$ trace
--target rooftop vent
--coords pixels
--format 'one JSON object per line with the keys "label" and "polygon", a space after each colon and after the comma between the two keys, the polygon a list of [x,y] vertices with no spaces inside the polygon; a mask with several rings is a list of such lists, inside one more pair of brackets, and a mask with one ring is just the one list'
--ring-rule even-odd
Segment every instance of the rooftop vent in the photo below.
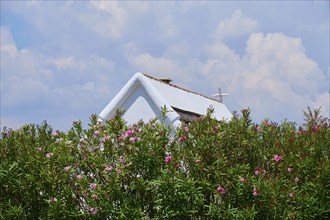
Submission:
{"label": "rooftop vent", "polygon": [[169,78],[164,77],[161,77],[157,79],[167,84],[170,84],[173,80]]}

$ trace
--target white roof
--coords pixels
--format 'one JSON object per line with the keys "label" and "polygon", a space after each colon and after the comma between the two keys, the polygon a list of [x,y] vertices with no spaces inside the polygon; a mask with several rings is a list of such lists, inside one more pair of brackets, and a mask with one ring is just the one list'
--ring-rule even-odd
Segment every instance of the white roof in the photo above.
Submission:
{"label": "white roof", "polygon": [[[124,102],[134,90],[138,86],[142,86],[149,95],[155,104],[159,109],[165,106],[168,109],[173,110],[172,107],[174,107],[186,111],[196,113],[200,115],[205,115],[209,107],[213,107],[214,111],[213,115],[217,120],[228,119],[232,118],[232,114],[225,105],[218,100],[196,93],[162,81],[159,79],[140,73],[136,73],[115,97],[103,110],[100,114],[99,117],[101,121],[109,119],[114,116],[116,109],[120,108]],[[180,124],[179,119],[180,121],[179,115],[174,111],[168,114],[168,123],[175,127]]]}

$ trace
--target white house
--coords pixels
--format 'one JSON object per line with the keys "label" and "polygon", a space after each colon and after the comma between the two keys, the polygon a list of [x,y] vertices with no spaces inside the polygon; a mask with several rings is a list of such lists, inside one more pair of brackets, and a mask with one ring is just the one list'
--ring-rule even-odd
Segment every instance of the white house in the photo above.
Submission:
{"label": "white house", "polygon": [[228,119],[232,118],[232,114],[224,104],[218,100],[185,89],[172,84],[170,79],[159,78],[155,78],[145,74],[140,73],[136,73],[102,111],[99,115],[99,121],[103,122],[114,117],[117,109],[125,111],[123,117],[130,125],[142,119],[142,120],[146,122],[153,118],[161,116],[161,109],[165,106],[168,112],[164,121],[165,124],[174,128],[180,126],[182,121],[191,121],[192,119],[206,114],[208,108],[212,106],[214,110],[214,116],[217,120]]}

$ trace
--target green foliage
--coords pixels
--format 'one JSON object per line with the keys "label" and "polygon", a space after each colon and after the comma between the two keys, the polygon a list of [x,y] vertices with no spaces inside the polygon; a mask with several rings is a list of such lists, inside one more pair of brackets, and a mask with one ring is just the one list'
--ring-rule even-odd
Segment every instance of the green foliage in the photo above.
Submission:
{"label": "green foliage", "polygon": [[[205,116],[188,125],[183,125],[175,133],[155,119],[147,123],[140,122],[129,126],[121,119],[122,112],[118,112],[115,117],[104,124],[98,123],[96,115],[92,115],[87,129],[83,129],[81,121],[75,121],[68,132],[55,131],[45,122],[40,125],[26,125],[18,130],[5,129],[1,135],[0,160],[0,219],[295,219],[330,219],[330,129],[328,121],[320,115],[318,109],[305,114],[306,120],[304,127],[298,127],[293,123],[285,121],[281,125],[265,120],[259,125],[253,123],[250,117],[250,110],[243,109],[241,116],[235,115],[231,121],[215,121],[212,116],[213,112],[211,108]],[[166,109],[164,109],[162,118],[166,118]]]}

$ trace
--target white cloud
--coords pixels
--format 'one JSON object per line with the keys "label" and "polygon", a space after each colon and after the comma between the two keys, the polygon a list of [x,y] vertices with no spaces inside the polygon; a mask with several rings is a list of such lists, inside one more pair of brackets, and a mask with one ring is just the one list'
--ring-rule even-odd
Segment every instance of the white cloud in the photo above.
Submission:
{"label": "white cloud", "polygon": [[[97,17],[96,23],[92,24],[89,25],[93,25],[96,31],[102,35],[114,37],[112,38],[119,38],[122,34],[122,29],[125,24],[126,24],[128,16],[127,12],[119,5],[117,1],[90,1],[90,4],[97,9],[105,12],[110,15],[110,17],[106,16],[97,16],[96,19]],[[83,21],[87,21],[90,18],[86,17]]]}
{"label": "white cloud", "polygon": [[64,69],[68,67],[73,66],[75,65],[75,61],[74,61],[73,57],[61,57],[63,58],[59,58],[52,61],[52,63],[54,63],[56,67],[60,69]]}
{"label": "white cloud", "polygon": [[257,21],[250,18],[244,15],[240,9],[236,9],[230,17],[220,21],[217,26],[217,31],[216,29],[215,37],[220,40],[223,40],[231,38],[235,38],[239,37],[244,36],[256,30],[258,26],[258,25]]}
{"label": "white cloud", "polygon": [[16,50],[15,42],[10,32],[7,28],[3,27],[0,27],[0,35],[1,33],[0,41],[0,45],[1,45],[0,49],[1,53],[5,53],[12,57],[15,57],[17,53],[17,48]]}
{"label": "white cloud", "polygon": [[227,100],[234,105],[245,107],[249,106],[253,108],[254,117],[259,120],[267,116],[274,120],[284,119],[286,117],[292,120],[296,120],[298,115],[308,106],[322,105],[325,112],[329,110],[329,102],[326,102],[326,96],[330,97],[328,92],[319,93],[320,91],[327,91],[328,87],[326,78],[315,62],[306,56],[304,48],[299,38],[292,38],[280,33],[272,33],[265,35],[261,33],[256,33],[251,35],[247,42],[246,52],[241,58],[225,45],[221,43],[216,43],[210,46],[211,50],[208,50],[212,59],[207,60],[203,66],[204,74],[208,75],[210,83],[217,87],[220,81],[229,91],[231,95]]}
{"label": "white cloud", "polygon": [[89,13],[87,16],[83,14],[80,15],[80,19],[83,23],[103,37],[110,37],[113,39],[119,39],[125,35],[130,29],[135,28],[129,25],[136,21],[142,15],[144,15],[149,8],[149,5],[145,2],[134,2],[126,3],[128,2],[108,1],[89,1],[91,6],[97,10],[92,13]]}
{"label": "white cloud", "polygon": [[148,73],[169,74],[177,73],[179,72],[178,67],[177,67],[175,62],[169,59],[165,58],[158,58],[154,57],[147,53],[145,53],[139,55],[135,57],[130,57],[130,61],[131,65],[138,69],[138,71],[145,72],[143,73]]}
{"label": "white cloud", "polygon": [[6,45],[16,44],[15,43],[15,42],[12,36],[12,35],[8,29],[8,28],[1,26],[0,29],[0,33],[1,39],[0,37],[1,46]]}
{"label": "white cloud", "polygon": [[[77,58],[73,56],[66,56],[54,58],[47,54],[41,53],[32,49],[24,49],[18,50],[15,44],[1,45],[1,114],[2,126],[6,125],[10,127],[17,127],[17,123],[38,123],[45,119],[52,121],[56,121],[56,124],[61,124],[58,120],[58,111],[62,110],[62,114],[66,114],[65,119],[72,118],[72,120],[83,117],[79,111],[82,108],[90,110],[83,116],[87,118],[90,114],[95,113],[99,110],[96,103],[102,103],[97,100],[108,100],[113,93],[113,89],[110,85],[112,71],[116,73],[114,63],[110,60],[103,57],[91,54]],[[41,118],[39,121],[33,121],[38,114],[43,117],[40,112],[47,108],[46,112],[42,112],[45,118]],[[14,121],[11,111],[17,112]],[[12,50],[7,50],[4,46],[12,47]],[[12,36],[8,30],[7,36]],[[12,40],[7,43],[14,43],[14,40]],[[62,121],[63,125],[69,123]],[[14,55],[12,51],[16,51]]]}

